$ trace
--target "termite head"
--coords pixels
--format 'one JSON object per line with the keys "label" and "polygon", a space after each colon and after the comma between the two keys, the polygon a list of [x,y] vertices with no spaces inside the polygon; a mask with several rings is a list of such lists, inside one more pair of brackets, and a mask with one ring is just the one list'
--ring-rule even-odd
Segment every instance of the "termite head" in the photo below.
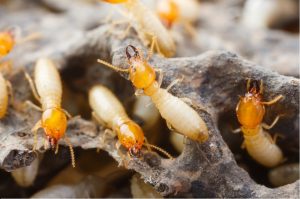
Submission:
{"label": "termite head", "polygon": [[127,2],[129,0],[101,0],[104,1],[108,3],[116,4],[123,3]]}
{"label": "termite head", "polygon": [[0,57],[2,56],[6,56],[12,49],[15,43],[13,34],[9,32],[0,32]]}
{"label": "termite head", "polygon": [[166,27],[171,28],[171,27],[175,21],[177,21],[179,17],[179,9],[177,4],[172,0],[162,0],[158,2],[157,7],[157,12],[159,16],[162,21],[166,26]]}
{"label": "termite head", "polygon": [[43,113],[41,123],[42,121],[42,126],[45,132],[51,147],[55,147],[59,139],[60,139],[64,136],[67,126],[67,119],[65,113],[61,110],[57,108],[52,108],[50,109],[46,109]]}
{"label": "termite head", "polygon": [[247,87],[247,92],[244,97],[240,97],[239,103],[238,104],[236,108],[237,117],[242,126],[253,129],[254,128],[262,122],[263,117],[265,113],[265,108],[263,104],[261,102],[261,96],[263,87],[262,86],[262,80],[259,84],[259,81],[255,80],[248,80]]}
{"label": "termite head", "polygon": [[129,71],[129,73],[130,79],[134,86],[139,89],[143,89],[147,88],[155,81],[156,77],[155,71],[140,55],[140,51],[139,53],[138,49],[131,45],[126,46],[126,55],[130,66]]}
{"label": "termite head", "polygon": [[128,121],[118,121],[115,127],[116,133],[117,131],[118,138],[121,144],[126,148],[127,148],[131,156],[132,156],[136,157],[140,155],[140,151],[144,143],[144,134],[140,126],[138,125],[134,122],[130,120],[126,120]]}

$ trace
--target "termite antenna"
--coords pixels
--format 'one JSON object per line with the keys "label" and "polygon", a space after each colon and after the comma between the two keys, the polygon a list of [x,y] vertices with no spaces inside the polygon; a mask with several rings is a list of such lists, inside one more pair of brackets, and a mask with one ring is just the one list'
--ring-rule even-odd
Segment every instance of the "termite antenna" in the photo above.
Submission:
{"label": "termite antenna", "polygon": [[170,159],[174,159],[175,158],[166,151],[159,147],[148,143],[144,143],[145,146],[150,147],[162,153],[167,157]]}
{"label": "termite antenna", "polygon": [[116,71],[124,72],[128,73],[129,71],[128,67],[127,69],[125,69],[121,68],[113,65],[103,60],[99,59],[98,58],[97,62],[102,64]]}
{"label": "termite antenna", "polygon": [[68,137],[66,136],[65,135],[65,140],[67,144],[69,147],[71,158],[72,166],[74,169],[76,165],[75,164],[75,157],[73,148],[71,143]]}

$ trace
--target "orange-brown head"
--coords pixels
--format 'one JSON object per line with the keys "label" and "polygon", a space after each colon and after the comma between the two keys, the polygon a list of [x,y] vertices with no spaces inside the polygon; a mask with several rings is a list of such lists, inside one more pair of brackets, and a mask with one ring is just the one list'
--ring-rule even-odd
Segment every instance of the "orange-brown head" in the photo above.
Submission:
{"label": "orange-brown head", "polygon": [[261,86],[257,80],[252,80],[254,81],[250,81],[250,83],[248,87],[248,90],[244,97],[241,97],[239,102],[236,108],[236,112],[238,120],[240,123],[244,128],[253,129],[257,127],[262,121],[263,117],[265,113],[265,108],[263,104],[261,102],[261,98],[262,90]]}
{"label": "orange-brown head", "polygon": [[108,3],[116,4],[123,3],[127,2],[129,0],[101,0],[104,1]]}
{"label": "orange-brown head", "polygon": [[129,71],[129,73],[130,79],[134,86],[139,89],[143,89],[147,88],[155,82],[156,76],[155,71],[140,55],[139,51],[134,46],[130,45],[129,44],[126,48],[126,55],[130,66]]}
{"label": "orange-brown head", "polygon": [[144,134],[142,129],[141,128],[141,127],[131,120],[128,120],[124,121],[120,120],[115,126],[114,128],[117,133],[118,137],[119,140],[122,145],[129,150],[130,155],[135,156],[139,156],[140,151],[144,143]]}
{"label": "orange-brown head", "polygon": [[51,147],[53,148],[56,147],[58,140],[62,138],[64,136],[67,126],[67,119],[66,115],[61,109],[57,108],[52,108],[44,111],[42,115],[42,121],[41,119],[42,125],[42,126],[45,132]]}
{"label": "orange-brown head", "polygon": [[172,0],[160,0],[157,5],[157,12],[162,22],[169,28],[171,28],[171,27],[175,21],[177,21],[179,17],[179,12],[180,12],[177,4]]}
{"label": "orange-brown head", "polygon": [[12,50],[15,43],[13,35],[9,32],[0,32],[0,57],[3,56],[5,56]]}

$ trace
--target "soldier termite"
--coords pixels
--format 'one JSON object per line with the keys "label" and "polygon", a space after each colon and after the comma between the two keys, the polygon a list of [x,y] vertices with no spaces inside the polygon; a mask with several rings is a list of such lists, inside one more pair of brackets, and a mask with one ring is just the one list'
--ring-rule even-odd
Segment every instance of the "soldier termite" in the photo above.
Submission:
{"label": "soldier termite", "polygon": [[182,24],[188,32],[192,34],[192,35],[195,34],[195,29],[192,24],[192,23],[196,21],[199,15],[199,2],[195,0],[184,0],[186,1],[178,0],[159,0],[157,6],[157,12],[160,18],[166,26],[167,28],[171,28],[175,24]]}
{"label": "soldier termite", "polygon": [[[146,95],[151,96],[152,101],[156,106],[160,113],[162,117],[166,120],[170,127],[175,129],[179,133],[191,139],[196,141],[203,142],[207,140],[209,136],[207,127],[205,123],[195,110],[192,108],[181,99],[170,94],[167,89],[160,88],[162,77],[160,73],[160,77],[159,84],[156,80],[156,74],[154,68],[141,56],[139,51],[134,46],[130,45],[126,47],[126,54],[128,61],[129,65],[130,65],[128,69],[122,69],[118,67],[112,65],[102,60],[97,61],[117,71],[125,72],[129,73],[130,80],[136,88],[138,92],[141,91]],[[133,55],[128,51],[133,51]]]}
{"label": "soldier termite", "polygon": [[153,145],[146,143],[144,143],[145,139],[143,131],[140,126],[130,119],[126,113],[124,108],[120,102],[114,94],[110,90],[105,87],[101,85],[95,85],[89,92],[89,102],[91,107],[93,111],[93,117],[101,124],[113,130],[114,131],[106,130],[106,132],[115,133],[117,134],[120,144],[126,148],[131,156],[138,156],[143,145],[153,148],[165,154],[167,157],[171,158],[173,157],[163,150]]}
{"label": "soldier termite", "polygon": [[32,129],[35,138],[34,147],[34,151],[37,144],[37,132],[39,128],[43,128],[52,149],[56,148],[56,154],[58,149],[58,141],[64,137],[64,139],[69,146],[70,152],[71,154],[72,166],[75,167],[75,161],[74,152],[71,144],[65,133],[67,126],[67,116],[71,117],[65,110],[61,108],[62,90],[62,85],[61,81],[60,76],[55,65],[50,59],[44,58],[40,58],[37,62],[34,69],[34,81],[30,78],[29,74],[25,72],[25,76],[29,83],[32,90],[33,94],[37,101],[39,101],[41,105],[41,108],[31,103],[30,104],[43,113],[41,118],[35,125]]}
{"label": "soldier termite", "polygon": [[263,130],[266,129],[270,129],[275,125],[279,118],[279,116],[277,116],[273,123],[270,125],[261,122],[265,113],[265,105],[271,105],[275,103],[280,100],[284,96],[280,95],[268,102],[262,102],[263,85],[262,81],[253,80],[252,82],[249,78],[247,85],[247,92],[244,97],[240,97],[239,103],[237,104],[236,111],[237,116],[238,120],[242,126],[239,130],[243,131],[244,141],[242,147],[245,147],[251,157],[261,164],[267,167],[273,167],[277,165],[283,161],[283,155],[281,150],[275,143],[276,139],[273,140],[269,134]]}
{"label": "soldier termite", "polygon": [[142,41],[147,45],[151,44],[151,50],[155,46],[157,51],[166,57],[170,57],[174,55],[176,48],[174,41],[171,35],[168,31],[162,24],[158,18],[151,10],[146,7],[138,0],[102,0],[109,3],[122,3],[127,9],[131,16],[130,21],[136,22],[131,24],[136,30]]}

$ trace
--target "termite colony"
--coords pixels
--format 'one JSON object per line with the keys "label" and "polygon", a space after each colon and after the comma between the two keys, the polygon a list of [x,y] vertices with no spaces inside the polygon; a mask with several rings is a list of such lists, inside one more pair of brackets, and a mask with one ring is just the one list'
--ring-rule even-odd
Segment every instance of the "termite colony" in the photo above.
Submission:
{"label": "termite colony", "polygon": [[[110,19],[109,27],[107,31],[114,38],[121,40],[126,39],[131,30],[135,31],[140,41],[140,45],[133,42],[126,43],[120,50],[125,58],[120,65],[115,65],[100,53],[97,59],[92,59],[94,65],[77,72],[73,72],[77,69],[68,66],[62,69],[60,60],[53,56],[37,57],[31,66],[26,66],[21,69],[24,80],[24,85],[29,88],[31,99],[16,103],[13,94],[14,85],[10,83],[9,76],[6,72],[12,70],[12,64],[6,57],[18,43],[15,33],[9,29],[0,32],[0,126],[10,114],[10,110],[17,110],[23,113],[29,110],[37,112],[39,118],[29,127],[30,137],[29,151],[37,156],[35,160],[25,167],[15,169],[11,174],[19,186],[26,187],[33,186],[42,161],[47,155],[43,154],[47,150],[57,156],[64,155],[65,148],[59,149],[59,145],[68,146],[68,168],[61,172],[59,177],[52,179],[50,184],[54,186],[37,193],[33,197],[54,197],[50,194],[56,190],[58,196],[68,190],[71,194],[67,197],[88,197],[85,192],[92,192],[96,190],[104,194],[105,185],[95,183],[124,171],[120,168],[110,164],[98,166],[95,159],[108,158],[101,151],[107,150],[126,170],[132,169],[131,165],[140,163],[150,157],[156,157],[168,166],[177,161],[175,157],[185,150],[186,143],[191,143],[197,146],[211,149],[209,156],[214,156],[214,143],[215,135],[211,127],[213,122],[209,121],[210,106],[202,102],[175,94],[171,92],[173,87],[180,85],[183,79],[175,79],[165,86],[164,73],[168,69],[163,69],[152,62],[152,58],[158,57],[165,60],[176,57],[176,42],[173,32],[177,26],[181,26],[191,38],[197,34],[196,23],[199,18],[200,2],[195,0],[159,0],[152,9],[139,0],[98,0],[98,4],[104,4],[113,8],[118,7],[127,24],[122,35],[114,35],[114,28],[120,22]],[[270,99],[269,92],[264,92],[264,88],[270,86],[267,78],[256,79],[248,77],[241,77],[238,84],[243,84],[243,89],[238,90],[240,95],[230,96],[231,104],[236,108],[231,116],[236,121],[231,123],[230,137],[240,136],[242,143],[238,147],[242,152],[243,156],[252,164],[265,170],[270,183],[274,187],[282,186],[297,181],[299,174],[299,164],[287,160],[285,152],[277,141],[284,138],[284,132],[274,132],[273,128],[286,114],[282,112],[267,116],[274,118],[272,124],[266,124],[265,115],[270,107],[281,107],[285,97],[282,93]],[[131,176],[131,189],[133,197],[157,197],[161,196],[149,185],[143,182],[138,174],[127,173],[119,178]],[[78,136],[83,143],[87,137],[92,137],[93,141],[97,146],[88,166],[82,153],[78,154],[74,148],[81,145],[73,138]],[[76,122],[81,116],[94,126],[94,134],[82,130],[74,135],[72,130],[77,129]],[[131,97],[124,97],[118,93],[113,81],[121,82],[135,92],[127,94]],[[110,81],[90,79],[93,75],[86,75],[89,71],[93,71],[92,67],[102,71],[94,75],[102,78],[108,70]],[[85,112],[70,110],[69,101],[73,106],[82,105]],[[74,91],[79,87],[84,88],[76,92],[80,93],[82,98],[72,96],[75,92],[69,90],[73,86]],[[84,172],[85,167],[98,168],[90,172]],[[69,175],[73,177],[73,184],[69,185],[68,179]],[[56,182],[66,182],[67,186],[63,186]],[[249,165],[239,165],[247,170]],[[90,173],[98,177],[89,177]],[[86,188],[90,183],[92,188]],[[71,77],[75,73],[78,77]],[[118,73],[126,78],[121,78]],[[235,84],[232,89],[237,89]],[[106,168],[102,173],[101,168]],[[67,80],[66,75],[71,78]]]}

